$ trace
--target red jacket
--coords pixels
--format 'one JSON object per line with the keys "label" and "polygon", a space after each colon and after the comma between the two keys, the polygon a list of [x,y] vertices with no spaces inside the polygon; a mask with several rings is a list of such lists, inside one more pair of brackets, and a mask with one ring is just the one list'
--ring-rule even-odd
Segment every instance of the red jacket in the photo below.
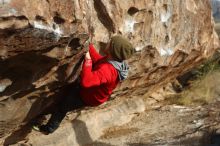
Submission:
{"label": "red jacket", "polygon": [[106,57],[104,57],[97,53],[93,45],[91,43],[89,46],[89,51],[91,58],[91,60],[84,60],[81,73],[81,82],[80,80],[81,87],[80,94],[86,104],[90,106],[96,106],[101,104],[108,100],[108,99],[112,92],[116,87],[119,82],[118,73],[114,66],[106,61]]}

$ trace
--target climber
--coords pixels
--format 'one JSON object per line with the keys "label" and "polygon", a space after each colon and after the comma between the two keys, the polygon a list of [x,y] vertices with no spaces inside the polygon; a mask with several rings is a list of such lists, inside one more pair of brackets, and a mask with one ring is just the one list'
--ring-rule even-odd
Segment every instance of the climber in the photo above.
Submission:
{"label": "climber", "polygon": [[117,36],[113,36],[104,51],[105,55],[104,57],[97,53],[92,43],[89,46],[89,51],[85,55],[84,61],[82,66],[82,70],[80,76],[80,82],[78,86],[73,89],[70,94],[66,99],[64,99],[56,111],[52,113],[51,117],[46,125],[42,125],[37,129],[36,125],[33,128],[47,134],[54,132],[59,126],[68,111],[78,109],[87,106],[97,106],[107,101],[113,90],[116,88],[117,84],[127,78],[128,72],[128,66],[124,60],[129,59],[134,52],[134,49],[131,43],[126,39],[119,35]]}

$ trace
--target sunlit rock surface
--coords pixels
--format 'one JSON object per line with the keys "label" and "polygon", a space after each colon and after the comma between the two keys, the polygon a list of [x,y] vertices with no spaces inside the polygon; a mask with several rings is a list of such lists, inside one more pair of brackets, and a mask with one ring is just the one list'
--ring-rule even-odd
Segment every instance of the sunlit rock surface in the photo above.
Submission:
{"label": "sunlit rock surface", "polygon": [[181,1],[177,0],[167,0],[163,1],[149,0],[127,0],[126,2],[119,0],[111,0],[107,1],[103,0],[64,0],[60,1],[56,0],[35,0],[31,1],[21,0],[1,0],[0,3],[0,104],[0,137],[5,137],[14,131],[20,126],[26,123],[38,115],[48,107],[64,96],[67,90],[65,86],[75,81],[80,71],[80,66],[86,48],[81,47],[87,41],[89,31],[93,31],[94,35],[93,40],[97,48],[103,48],[113,34],[121,34],[129,39],[135,47],[137,53],[128,61],[130,65],[130,71],[129,78],[121,84],[114,92],[113,97],[121,98],[121,103],[125,98],[144,97],[157,88],[197,65],[206,58],[212,55],[219,45],[217,36],[213,28],[213,20],[211,14],[211,5],[209,0],[198,1],[194,0]]}

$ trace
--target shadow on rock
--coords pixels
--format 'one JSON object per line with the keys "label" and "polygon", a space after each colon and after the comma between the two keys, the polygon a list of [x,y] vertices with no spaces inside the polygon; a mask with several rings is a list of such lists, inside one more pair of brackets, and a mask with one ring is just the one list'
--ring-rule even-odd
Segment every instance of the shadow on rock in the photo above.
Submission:
{"label": "shadow on rock", "polygon": [[[42,96],[44,95],[40,95],[40,97],[38,97],[32,96],[27,98],[31,98],[33,101],[35,98],[35,102],[32,105],[26,117],[24,118],[23,123],[29,122],[25,125],[20,127],[18,130],[14,131],[11,135],[6,138],[4,142],[4,146],[8,146],[8,145],[17,143],[17,142],[25,140],[27,136],[32,130],[32,125],[38,123],[39,125],[39,119],[42,120],[43,115],[50,114],[55,110],[56,106],[55,102],[56,103],[60,103],[58,101],[64,96],[66,95],[66,91],[70,90],[71,86],[74,86],[71,84],[72,85],[67,85],[60,89],[59,92],[55,93],[54,95],[47,98],[43,98]],[[39,113],[43,113],[41,114],[39,116]]]}
{"label": "shadow on rock", "polygon": [[92,139],[88,131],[88,129],[86,125],[83,121],[76,119],[73,121],[73,128],[75,132],[76,136],[77,143],[80,145],[82,145],[88,143],[92,143],[93,140]]}
{"label": "shadow on rock", "polygon": [[[12,85],[6,88],[6,90],[0,93],[0,96],[11,95],[17,92],[25,91],[29,90],[34,88],[33,87],[32,83],[36,81],[48,73],[49,70],[54,66],[58,64],[58,62],[56,59],[52,58],[33,52],[26,52],[10,58],[9,59],[0,61],[0,66],[3,66],[0,71],[0,79],[9,79],[12,81]],[[11,97],[15,99],[20,97],[14,96],[13,97]]]}
{"label": "shadow on rock", "polygon": [[99,142],[95,142],[91,144],[87,144],[83,146],[116,146],[114,145],[109,144],[107,143]]}
{"label": "shadow on rock", "polygon": [[208,140],[207,138],[199,137],[192,137],[190,138],[186,138],[188,139],[181,140],[177,142],[172,143],[172,145],[176,145],[189,146],[189,145],[192,146],[207,146]]}
{"label": "shadow on rock", "polygon": [[32,125],[29,124],[25,125],[21,127],[16,131],[11,134],[11,135],[6,138],[3,144],[3,146],[8,146],[12,144],[15,144],[20,141],[25,140],[26,136],[30,133],[32,129],[31,130],[31,126]]}
{"label": "shadow on rock", "polygon": [[[113,145],[106,143],[96,141],[94,142],[90,135],[88,131],[88,129],[86,125],[83,121],[76,119],[73,122],[73,128],[75,132],[76,136],[77,143],[80,145],[87,146],[113,146]],[[99,130],[98,128],[97,130]]]}
{"label": "shadow on rock", "polygon": [[220,146],[218,145],[208,145],[209,138],[201,137],[192,137],[190,138],[189,138],[181,140],[176,140],[176,142],[169,143],[169,142],[164,140],[160,142],[158,141],[159,142],[155,142],[154,139],[152,143],[131,143],[127,145],[132,146],[154,146],[169,145],[173,145],[178,146],[176,145],[187,146]]}

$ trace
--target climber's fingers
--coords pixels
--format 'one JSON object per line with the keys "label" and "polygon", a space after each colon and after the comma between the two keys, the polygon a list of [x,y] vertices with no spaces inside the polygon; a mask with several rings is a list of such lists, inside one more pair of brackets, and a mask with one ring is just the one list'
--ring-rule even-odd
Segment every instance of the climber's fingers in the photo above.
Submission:
{"label": "climber's fingers", "polygon": [[91,58],[90,53],[88,51],[85,55],[85,59],[88,60],[92,59]]}

